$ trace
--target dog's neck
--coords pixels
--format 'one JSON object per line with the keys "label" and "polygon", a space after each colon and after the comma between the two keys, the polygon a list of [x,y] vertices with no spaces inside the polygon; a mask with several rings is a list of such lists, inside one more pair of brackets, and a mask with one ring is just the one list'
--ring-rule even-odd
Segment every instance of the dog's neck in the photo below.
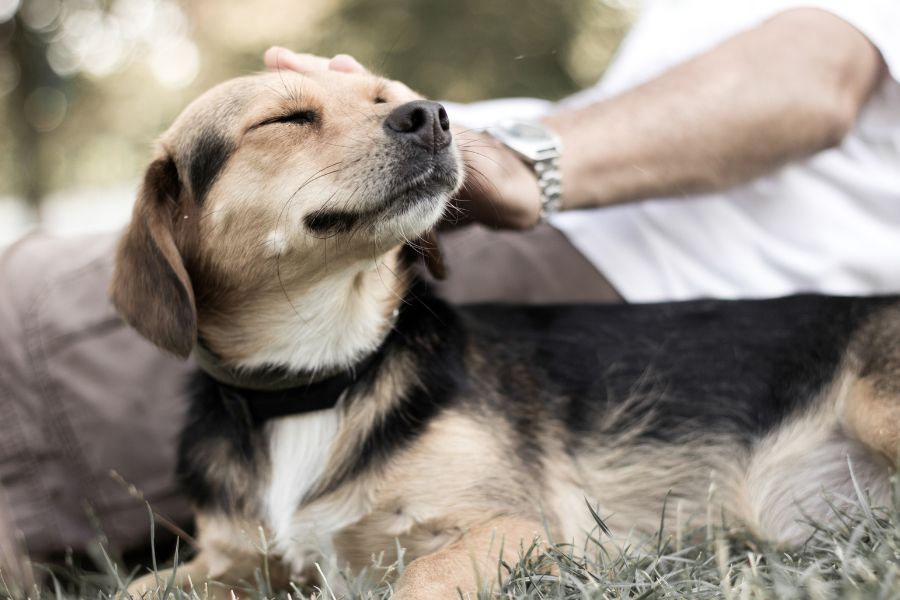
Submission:
{"label": "dog's neck", "polygon": [[352,368],[378,348],[390,329],[409,284],[408,271],[397,250],[371,260],[346,267],[322,277],[318,281],[285,288],[253,310],[245,310],[216,319],[216,323],[201,328],[201,336],[208,348],[221,359],[223,365],[238,372],[271,369],[278,369],[314,377]]}

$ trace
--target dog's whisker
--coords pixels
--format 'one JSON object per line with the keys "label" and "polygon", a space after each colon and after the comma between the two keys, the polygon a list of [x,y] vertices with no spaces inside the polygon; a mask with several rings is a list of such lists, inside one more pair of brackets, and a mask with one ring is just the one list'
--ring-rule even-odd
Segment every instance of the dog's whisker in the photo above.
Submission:
{"label": "dog's whisker", "polygon": [[498,161],[494,158],[485,154],[473,150],[467,149],[462,149],[460,153],[467,154],[472,154],[483,158],[493,163],[502,169],[508,174],[508,170]]}
{"label": "dog's whisker", "polygon": [[[393,286],[388,285],[385,281],[380,269],[383,267],[391,273],[396,280],[401,280],[401,276],[398,274],[388,265],[378,256],[377,249],[373,243],[372,248],[373,260],[375,264],[375,269],[384,288],[397,300],[401,303],[408,306],[409,304],[407,299],[396,291]],[[391,325],[391,330],[396,330],[397,325],[395,320]]]}
{"label": "dog's whisker", "polygon": [[276,256],[276,276],[280,287],[284,297],[295,314],[300,320],[306,322],[293,302],[282,279],[280,264],[281,255],[279,252]]}
{"label": "dog's whisker", "polygon": [[320,174],[341,164],[341,161],[339,161],[323,167],[311,175],[302,183],[296,189],[285,202],[275,221],[275,228],[279,226],[281,219],[291,202],[299,193],[302,190],[310,183],[316,180]]}

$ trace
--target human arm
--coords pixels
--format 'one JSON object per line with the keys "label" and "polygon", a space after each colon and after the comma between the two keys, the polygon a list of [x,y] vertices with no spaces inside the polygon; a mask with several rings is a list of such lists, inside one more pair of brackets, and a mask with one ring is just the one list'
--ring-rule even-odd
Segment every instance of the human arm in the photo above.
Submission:
{"label": "human arm", "polygon": [[[820,9],[804,8],[784,12],[618,96],[577,109],[557,112],[543,119],[562,138],[563,209],[600,207],[649,198],[710,192],[727,188],[839,143],[849,129],[885,70],[883,59],[865,35],[840,18]],[[457,203],[472,219],[496,227],[527,228],[539,221],[540,199],[535,176],[512,152],[485,134],[458,128],[455,133],[470,175]]]}
{"label": "human arm", "polygon": [[[866,100],[883,75],[885,67],[878,51],[860,31],[834,15],[817,9],[796,9],[779,15],[621,95],[578,109],[558,112],[543,119],[562,138],[563,209],[598,207],[656,197],[712,192],[740,184],[789,162],[838,144],[851,127]],[[526,228],[538,220],[539,202],[535,179],[510,151],[484,137],[470,143],[480,155],[466,155],[468,167],[480,171],[488,186],[474,179],[461,206],[475,208],[475,219],[495,226]]]}

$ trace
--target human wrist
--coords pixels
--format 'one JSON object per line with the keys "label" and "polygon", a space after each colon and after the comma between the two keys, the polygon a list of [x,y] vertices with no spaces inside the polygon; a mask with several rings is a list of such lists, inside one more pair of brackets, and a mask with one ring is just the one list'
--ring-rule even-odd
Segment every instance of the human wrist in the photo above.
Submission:
{"label": "human wrist", "polygon": [[499,192],[503,200],[504,212],[504,227],[523,230],[530,229],[538,225],[542,219],[542,195],[538,177],[531,166],[525,163],[520,156],[498,141],[492,138],[493,143],[497,149],[496,155],[499,159],[496,164],[498,168],[497,181],[502,182]]}
{"label": "human wrist", "polygon": [[557,209],[559,211],[581,208],[579,182],[577,176],[572,167],[574,151],[568,119],[560,117],[560,112],[542,117],[539,121],[556,134],[560,140],[562,146],[565,150],[558,159],[559,176],[562,183],[562,190]]}
{"label": "human wrist", "polygon": [[561,141],[554,131],[539,121],[526,119],[506,118],[487,128],[486,132],[507,150],[507,154],[528,171],[530,177],[526,178],[531,192],[537,187],[538,207],[538,221],[559,210],[562,187],[559,166],[559,160],[562,150]]}
{"label": "human wrist", "polygon": [[[598,124],[586,118],[582,110],[553,113],[542,118],[541,122],[558,135],[565,150],[559,160],[559,170],[563,185],[560,207],[560,211],[595,208],[620,202],[611,175],[615,172],[613,164],[614,155],[609,153],[603,144],[598,143],[597,136]],[[591,125],[586,127],[585,120]],[[616,132],[610,131],[611,137]]]}

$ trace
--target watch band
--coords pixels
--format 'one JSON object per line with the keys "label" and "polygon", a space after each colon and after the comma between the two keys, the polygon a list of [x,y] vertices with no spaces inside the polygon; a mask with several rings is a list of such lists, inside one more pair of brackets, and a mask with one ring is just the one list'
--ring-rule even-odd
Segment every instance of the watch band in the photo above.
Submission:
{"label": "watch band", "polygon": [[559,151],[554,156],[537,160],[533,164],[533,168],[536,175],[541,196],[541,208],[540,217],[543,221],[549,215],[558,212],[561,207],[562,183],[559,162]]}
{"label": "watch band", "polygon": [[561,210],[562,182],[560,163],[562,145],[560,139],[553,131],[538,121],[507,119],[483,130],[511,150],[527,165],[531,167],[536,176],[541,198],[540,220],[545,220],[547,216]]}

